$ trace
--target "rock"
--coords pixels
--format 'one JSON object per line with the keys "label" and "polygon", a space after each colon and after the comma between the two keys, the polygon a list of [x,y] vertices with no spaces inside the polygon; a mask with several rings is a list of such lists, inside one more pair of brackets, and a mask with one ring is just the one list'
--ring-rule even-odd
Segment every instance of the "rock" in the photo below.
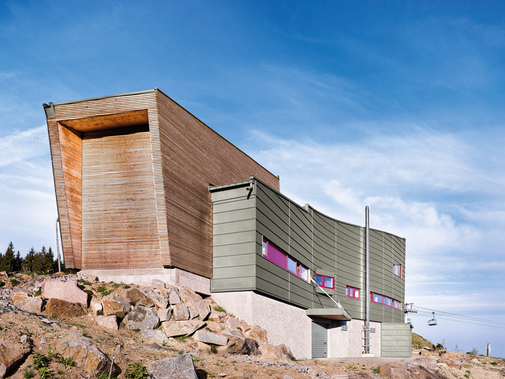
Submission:
{"label": "rock", "polygon": [[110,295],[101,300],[102,302],[104,315],[115,315],[120,318],[123,318],[130,310],[130,302],[125,299],[121,297],[114,295]]}
{"label": "rock", "polygon": [[206,344],[202,342],[197,342],[197,349],[202,352],[210,354],[212,350],[211,346]]}
{"label": "rock", "polygon": [[261,355],[261,353],[256,344],[252,339],[248,338],[247,337],[244,341],[245,348],[248,355]]}
{"label": "rock", "polygon": [[380,366],[381,367],[379,375],[380,377],[391,378],[405,379],[409,379],[412,377],[405,367],[399,364],[398,364],[387,363]]}
{"label": "rock", "polygon": [[10,375],[24,360],[29,354],[31,350],[28,344],[21,345],[15,344],[11,344],[5,341],[0,341],[0,377],[4,378],[4,375]]}
{"label": "rock", "polygon": [[177,304],[173,307],[173,316],[174,320],[178,321],[187,320],[190,318],[190,313],[188,308],[185,304],[181,303]]}
{"label": "rock", "polygon": [[152,339],[158,341],[162,343],[168,343],[169,341],[168,337],[166,335],[163,331],[159,330],[144,329],[141,333],[142,337],[145,338]]}
{"label": "rock", "polygon": [[181,301],[181,297],[180,299],[178,288],[176,287],[172,287],[170,290],[169,298],[170,304],[174,305],[180,303]]}
{"label": "rock", "polygon": [[42,298],[47,299],[56,299],[63,300],[70,303],[76,304],[80,304],[84,307],[87,307],[88,295],[83,291],[77,287],[77,282],[73,281],[69,281],[63,282],[57,279],[52,279],[44,282],[41,287],[42,291]]}
{"label": "rock", "polygon": [[150,300],[141,292],[137,289],[135,288],[131,288],[133,289],[130,289],[126,292],[126,296],[130,303],[134,305],[140,304],[141,305],[148,307],[153,307],[154,303]]}
{"label": "rock", "polygon": [[99,280],[100,279],[96,276],[92,275],[86,275],[81,273],[83,272],[78,272],[77,274],[77,278],[79,279],[86,280],[91,282],[95,282]]}
{"label": "rock", "polygon": [[21,344],[26,344],[28,341],[28,337],[26,335],[22,335],[20,339]]}
{"label": "rock", "polygon": [[191,301],[186,304],[189,312],[189,318],[192,319],[193,319],[199,316],[198,310],[197,310],[196,306],[195,306],[193,301]]}
{"label": "rock", "polygon": [[153,379],[198,379],[192,358],[190,354],[184,354],[175,358],[168,358],[152,362],[147,368],[147,370]]}
{"label": "rock", "polygon": [[229,337],[239,338],[245,340],[246,337],[245,336],[243,332],[239,329],[234,329],[236,330],[224,330],[220,333],[223,335]]}
{"label": "rock", "polygon": [[295,359],[294,355],[292,353],[289,347],[284,344],[281,344],[276,346],[276,349],[279,349],[281,352],[283,356],[283,358],[287,358],[287,360],[289,360],[294,361]]}
{"label": "rock", "polygon": [[114,330],[118,330],[117,318],[116,315],[111,315],[107,316],[97,316],[95,319],[96,323],[101,326],[108,329]]}
{"label": "rock", "polygon": [[253,339],[258,345],[261,345],[265,343],[268,343],[268,338],[266,330],[256,325],[254,325],[247,333],[245,333],[246,337]]}
{"label": "rock", "polygon": [[166,287],[166,283],[164,281],[156,279],[153,279],[151,283],[151,286],[152,288],[164,290]]}
{"label": "rock", "polygon": [[205,325],[205,322],[197,320],[190,320],[186,321],[172,321],[164,322],[162,325],[163,330],[168,337],[172,337],[186,335],[190,335]]}
{"label": "rock", "polygon": [[78,317],[86,315],[87,313],[86,309],[82,308],[79,303],[75,304],[62,300],[54,298],[51,298],[46,305],[45,311],[50,315],[54,316],[67,317]]}
{"label": "rock", "polygon": [[240,329],[245,333],[249,331],[252,327],[252,326],[248,324],[248,323],[243,320],[240,320]]}
{"label": "rock", "polygon": [[202,321],[203,320],[204,320],[209,316],[210,312],[210,308],[208,304],[207,304],[202,300],[198,301],[193,301],[193,303],[195,307],[197,310],[198,314]]}
{"label": "rock", "polygon": [[124,322],[128,329],[141,329],[139,330],[148,329],[152,329],[156,328],[159,324],[160,320],[157,314],[153,309],[141,306],[137,306],[125,317]]}
{"label": "rock", "polygon": [[31,296],[23,292],[12,292],[10,303],[20,309],[27,312],[34,313],[40,313],[42,309],[43,301],[41,298]]}
{"label": "rock", "polygon": [[40,341],[40,344],[46,344],[46,341],[43,337]]}
{"label": "rock", "polygon": [[102,311],[103,311],[103,307],[101,303],[96,301],[91,301],[90,308],[95,315],[99,312]]}
{"label": "rock", "polygon": [[197,301],[202,300],[202,297],[195,292],[195,291],[188,287],[182,286],[179,291],[179,295],[181,298],[183,302],[188,303],[192,300]]}
{"label": "rock", "polygon": [[216,322],[208,322],[207,324],[207,328],[211,331],[215,333],[219,334],[223,331],[224,327],[224,325],[220,323]]}
{"label": "rock", "polygon": [[263,359],[272,360],[277,360],[290,361],[295,360],[291,353],[289,349],[283,344],[277,346],[273,346],[267,343],[265,343],[259,347],[259,351],[260,351]]}
{"label": "rock", "polygon": [[139,289],[144,295],[152,301],[160,308],[167,308],[168,306],[168,300],[162,295],[157,292],[156,292],[149,287],[143,287]]}
{"label": "rock", "polygon": [[[103,371],[109,372],[112,362],[94,345],[87,339],[78,333],[74,332],[66,336],[57,346],[57,352],[61,354],[64,357],[72,357],[77,364],[79,368],[84,370],[89,373],[97,375],[99,373]],[[118,373],[118,367],[114,364],[112,371],[114,375]]]}
{"label": "rock", "polygon": [[159,309],[157,312],[160,322],[168,321],[170,320],[172,316],[173,310],[169,308],[164,308],[166,309]]}
{"label": "rock", "polygon": [[214,319],[215,320],[221,322],[225,322],[226,318],[227,318],[227,314],[224,312],[218,312],[214,310],[211,310],[210,318]]}
{"label": "rock", "polygon": [[218,356],[225,356],[226,354],[239,355],[247,354],[247,351],[244,340],[236,338],[233,338],[228,342],[226,346],[220,346],[218,349],[218,353],[217,351]]}
{"label": "rock", "polygon": [[227,344],[228,340],[229,339],[225,336],[219,335],[214,333],[202,330],[200,330],[196,332],[194,337],[196,341],[203,342],[207,344],[217,345],[221,346],[225,346]]}
{"label": "rock", "polygon": [[234,317],[230,317],[226,320],[225,325],[225,327],[230,330],[234,330],[240,327],[241,325],[240,321]]}

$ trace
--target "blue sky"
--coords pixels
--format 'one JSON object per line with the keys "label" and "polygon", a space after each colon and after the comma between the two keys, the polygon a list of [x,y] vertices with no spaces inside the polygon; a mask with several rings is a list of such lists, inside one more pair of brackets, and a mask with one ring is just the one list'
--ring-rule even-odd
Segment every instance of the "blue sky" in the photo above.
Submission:
{"label": "blue sky", "polygon": [[[365,204],[371,207],[371,226],[407,238],[407,300],[421,307],[503,322],[505,313],[504,247],[505,243],[505,129],[505,3],[497,1],[238,1],[25,1],[0,1],[0,249],[5,250],[10,240],[23,255],[32,247],[55,246],[54,227],[56,212],[50,155],[42,102],[58,102],[158,88],[281,178],[281,191],[302,205],[306,203],[335,218],[362,225]],[[505,357],[505,330],[439,319],[439,326],[428,328],[426,315],[412,315],[415,331],[437,343],[445,340],[448,347],[469,351],[475,346],[482,354],[490,341],[493,355]]]}

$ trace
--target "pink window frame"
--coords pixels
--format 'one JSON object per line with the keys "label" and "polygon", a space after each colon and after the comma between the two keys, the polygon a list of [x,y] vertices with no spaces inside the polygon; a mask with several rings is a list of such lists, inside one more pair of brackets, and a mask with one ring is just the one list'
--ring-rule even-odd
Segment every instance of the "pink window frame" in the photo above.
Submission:
{"label": "pink window frame", "polygon": [[[319,288],[320,287],[331,289],[334,289],[335,287],[335,282],[334,277],[328,276],[326,275],[316,274],[316,283],[317,281],[317,277],[321,277],[322,279],[322,283],[324,284],[320,285],[318,284]],[[330,287],[324,285],[325,281],[325,278],[330,278],[332,281],[332,286]]]}
{"label": "pink window frame", "polygon": [[[354,287],[348,286],[346,286],[346,297],[357,299],[360,299],[361,291],[360,289]],[[350,290],[352,290],[352,296],[349,295]],[[358,296],[355,296],[356,292],[357,290],[358,292]]]}
{"label": "pink window frame", "polygon": [[[401,278],[402,276],[402,265],[400,264],[396,264],[394,265],[393,266],[393,271],[394,275],[395,275]],[[398,271],[400,272],[396,273],[396,269],[398,266]]]}
{"label": "pink window frame", "polygon": [[[265,258],[279,267],[280,267],[304,281],[308,282],[308,279],[309,274],[308,269],[297,261],[290,257],[280,249],[269,241],[263,237],[263,250],[262,254],[264,258]],[[295,263],[295,271],[288,269],[288,259]],[[275,252],[276,257],[274,260],[270,253],[270,249]],[[307,276],[306,280],[302,275],[302,269],[304,269]],[[284,256],[284,262],[282,262],[282,258],[279,257]]]}
{"label": "pink window frame", "polygon": [[[400,302],[396,300],[386,296],[375,293],[370,293],[370,301],[373,303],[380,304],[393,308],[401,310]],[[374,296],[381,296],[382,301],[380,302],[378,302],[374,300]],[[387,302],[389,300],[391,305],[388,305]]]}

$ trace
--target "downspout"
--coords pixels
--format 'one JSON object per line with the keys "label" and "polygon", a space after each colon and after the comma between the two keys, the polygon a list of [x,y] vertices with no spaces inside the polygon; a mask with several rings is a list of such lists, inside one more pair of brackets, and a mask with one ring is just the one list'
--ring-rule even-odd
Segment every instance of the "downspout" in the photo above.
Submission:
{"label": "downspout", "polygon": [[366,315],[365,326],[365,331],[364,350],[365,354],[370,354],[370,303],[370,285],[369,287],[370,276],[369,259],[370,261],[369,240],[369,207],[368,204],[365,208],[365,259],[366,281],[365,285],[366,287],[365,310]]}

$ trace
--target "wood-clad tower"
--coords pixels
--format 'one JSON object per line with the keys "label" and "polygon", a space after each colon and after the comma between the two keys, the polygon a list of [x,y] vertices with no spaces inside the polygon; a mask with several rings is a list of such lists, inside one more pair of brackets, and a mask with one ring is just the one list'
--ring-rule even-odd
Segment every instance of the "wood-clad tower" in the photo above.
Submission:
{"label": "wood-clad tower", "polygon": [[275,189],[279,189],[278,178],[199,120],[159,90],[153,90],[48,105],[44,104],[47,120],[64,257],[66,267],[88,270],[176,268],[208,278],[212,277],[212,209],[208,187],[246,180],[253,174]]}

